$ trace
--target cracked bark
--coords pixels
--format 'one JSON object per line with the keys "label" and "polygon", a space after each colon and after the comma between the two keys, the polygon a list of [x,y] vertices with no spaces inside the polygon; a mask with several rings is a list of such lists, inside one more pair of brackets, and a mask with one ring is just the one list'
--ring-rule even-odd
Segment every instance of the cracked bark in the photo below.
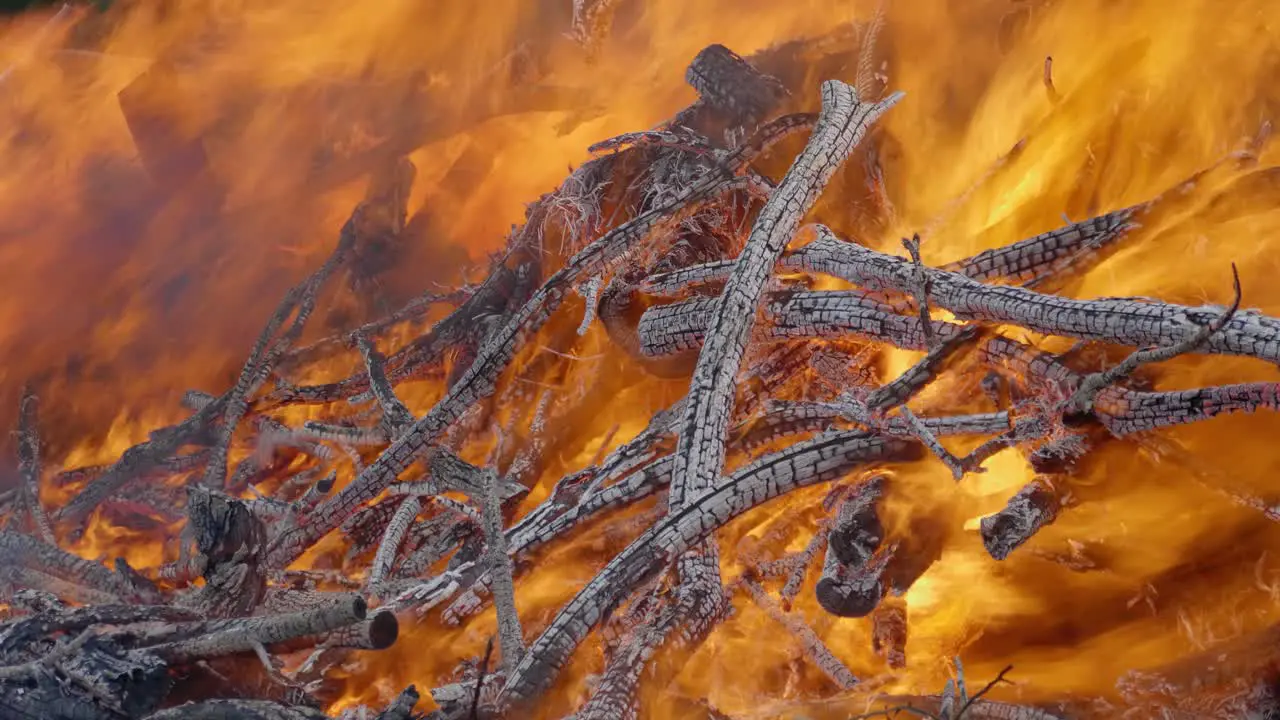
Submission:
{"label": "cracked bark", "polygon": [[[1213,322],[1221,313],[1220,309],[1127,299],[1076,300],[1041,294],[1021,287],[986,285],[957,273],[928,268],[933,303],[962,319],[1017,325],[1036,332],[1140,347],[1175,345],[1196,330]],[[817,225],[817,239],[794,254],[795,262],[870,289],[886,288],[909,293],[914,272],[911,262],[837,239],[830,230]],[[1280,363],[1280,320],[1251,311],[1236,313],[1224,327],[1205,341],[1204,350],[1215,353],[1247,356]]]}
{"label": "cracked bark", "polygon": [[389,573],[399,553],[400,547],[406,534],[422,508],[422,501],[417,496],[409,496],[401,503],[388,522],[382,539],[369,570],[366,586],[376,592]]}
{"label": "cracked bark", "polygon": [[332,603],[296,613],[245,618],[230,622],[225,629],[195,638],[154,646],[146,650],[170,663],[183,663],[195,660],[253,651],[255,645],[271,645],[307,636],[324,634],[366,619],[367,606],[363,598],[349,595],[334,598]]}
{"label": "cracked bark", "polygon": [[0,531],[0,569],[24,569],[51,576],[73,585],[79,585],[124,600],[141,600],[138,594],[125,578],[100,564],[80,558],[34,537],[11,532]]}
{"label": "cracked bark", "polygon": [[22,496],[23,504],[31,517],[33,527],[45,543],[56,546],[57,542],[49,518],[44,509],[40,497],[41,464],[40,451],[40,440],[38,432],[38,399],[30,385],[26,385],[21,400],[18,433],[19,472],[22,480]]}
{"label": "cracked bark", "polygon": [[[674,589],[672,597],[659,600],[659,606],[653,615],[632,627],[611,654],[599,683],[589,699],[574,716],[574,720],[607,720],[638,717],[639,704],[636,694],[646,667],[652,667],[655,655],[661,653],[668,655],[696,648],[724,616],[727,606],[715,577],[709,577],[707,582],[683,584]],[[655,684],[662,686],[668,678],[659,678]]]}
{"label": "cracked bark", "polygon": [[520,664],[510,674],[500,696],[503,704],[533,699],[549,685],[587,634],[633,589],[677,560],[685,551],[743,512],[798,488],[831,481],[869,463],[910,461],[921,457],[917,443],[847,431],[831,433],[759,459],[729,476],[724,483],[694,499],[687,507],[670,513],[621,552],[559,611],[554,620],[530,646]]}
{"label": "cracked bark", "polygon": [[942,270],[959,273],[981,282],[999,281],[1034,288],[1078,271],[1095,263],[1106,250],[1137,228],[1136,215],[1143,206],[1133,206],[1074,223],[1004,246],[981,252],[962,261],[941,266]]}
{"label": "cracked bark", "polygon": [[[891,306],[868,294],[857,291],[782,291],[764,294],[764,326],[755,329],[755,338],[764,341],[776,341],[841,337],[854,337],[886,343],[905,349],[925,350],[929,347],[919,318],[897,314]],[[694,299],[650,308],[644,312],[637,326],[640,354],[651,359],[679,355],[702,347],[719,300],[715,297]],[[965,331],[963,326],[934,320],[930,326],[937,337],[947,342]]]}
{"label": "cracked bark", "polygon": [[761,210],[745,246],[709,319],[707,337],[691,379],[685,412],[680,424],[669,504],[672,512],[679,512],[690,498],[712,487],[724,464],[725,440],[735,379],[739,370],[764,286],[779,256],[817,196],[869,127],[902,96],[897,94],[876,105],[861,104],[851,87],[831,80],[822,86],[823,110],[808,144]]}
{"label": "cracked bark", "polygon": [[[1258,382],[1169,391],[1137,391],[1118,386],[1106,386],[1097,391],[1090,404],[1089,414],[1118,438],[1168,427],[1202,421],[1219,415],[1280,409],[1280,383]],[[1047,387],[1068,400],[1079,390],[1085,376],[1071,368],[1059,358],[1014,340],[998,337],[987,340],[979,346],[978,355],[981,361],[1018,382],[1041,388]],[[1064,401],[1063,412],[1077,410]]]}
{"label": "cracked bark", "polygon": [[490,468],[485,473],[485,493],[483,502],[482,523],[486,539],[485,556],[494,578],[495,604],[497,608],[502,669],[508,672],[519,663],[525,651],[523,633],[515,604],[514,579],[509,557],[503,523],[501,503],[498,488],[498,474]]}
{"label": "cracked bark", "polygon": [[703,103],[726,114],[733,125],[753,126],[773,112],[788,93],[777,79],[759,72],[740,56],[722,45],[709,45],[697,54],[687,69],[686,80],[698,93]]}
{"label": "cracked bark", "polygon": [[1035,478],[1014,495],[1002,511],[980,519],[980,532],[984,546],[995,560],[1004,560],[1016,549],[1027,541],[1044,526],[1053,522],[1061,507],[1058,493],[1048,478]]}
{"label": "cracked bark", "polygon": [[396,436],[405,428],[413,424],[414,419],[412,414],[396,395],[386,373],[386,357],[376,348],[371,340],[363,334],[357,334],[356,339],[358,347],[365,362],[371,388],[383,412],[383,421],[392,437]]}

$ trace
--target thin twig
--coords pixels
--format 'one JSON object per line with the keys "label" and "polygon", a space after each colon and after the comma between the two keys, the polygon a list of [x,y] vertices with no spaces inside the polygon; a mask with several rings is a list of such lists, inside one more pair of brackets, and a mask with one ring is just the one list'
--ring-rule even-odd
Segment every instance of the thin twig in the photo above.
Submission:
{"label": "thin twig", "polygon": [[930,288],[929,276],[924,269],[920,254],[920,236],[917,232],[911,239],[903,239],[902,244],[909,253],[916,270],[913,290],[917,304],[920,322],[927,348],[933,348],[936,344],[936,336],[931,320],[931,315],[928,302],[928,296]]}
{"label": "thin twig", "polygon": [[885,25],[886,13],[889,0],[879,0],[872,16],[867,25],[861,41],[855,81],[855,86],[859,99],[866,101],[873,97],[872,84],[875,74],[873,65],[876,45],[880,33]]}
{"label": "thin twig", "polygon": [[1128,377],[1142,365],[1165,361],[1182,354],[1194,351],[1209,340],[1211,336],[1222,330],[1239,309],[1242,297],[1242,290],[1237,266],[1232,262],[1233,291],[1234,295],[1231,305],[1214,320],[1200,328],[1183,340],[1172,345],[1136,350],[1117,365],[1104,371],[1086,376],[1066,404],[1066,409],[1084,412],[1091,412],[1094,399],[1100,391]]}
{"label": "thin twig", "polygon": [[486,647],[479,669],[470,711],[470,720],[478,720],[479,716],[479,708],[482,691],[485,679],[490,663],[493,650],[495,645],[494,636],[490,636],[487,642]]}
{"label": "thin twig", "polygon": [[980,699],[991,691],[998,684],[1005,681],[1005,676],[1013,669],[1013,665],[1008,665],[1001,670],[996,677],[966,701],[956,716],[956,720],[960,720],[971,707]]}

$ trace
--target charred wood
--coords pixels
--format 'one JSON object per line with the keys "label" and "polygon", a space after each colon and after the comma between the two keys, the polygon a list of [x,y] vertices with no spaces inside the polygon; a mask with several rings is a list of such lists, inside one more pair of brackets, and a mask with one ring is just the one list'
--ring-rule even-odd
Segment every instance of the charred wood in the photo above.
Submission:
{"label": "charred wood", "polygon": [[728,116],[732,125],[753,126],[771,114],[786,94],[786,90],[777,79],[761,73],[740,56],[722,45],[711,45],[699,52],[690,65],[686,74],[686,80],[699,94],[703,102]]}
{"label": "charred wood", "polygon": [[668,515],[619,554],[568,603],[532,645],[501,691],[504,703],[532,699],[554,679],[562,666],[591,629],[637,585],[652,576],[725,523],[753,507],[798,488],[837,479],[865,463],[903,461],[920,457],[917,444],[850,431],[826,435],[765,457],[737,471],[715,489],[696,498],[688,507]]}
{"label": "charred wood", "polygon": [[[1134,346],[1173,346],[1200,328],[1210,325],[1221,313],[1219,309],[1125,299],[1075,300],[1045,295],[1020,287],[986,285],[959,274],[930,268],[931,298],[938,306],[954,313],[958,318],[1017,325],[1036,332]],[[886,288],[910,293],[914,269],[909,261],[879,253],[836,238],[827,228],[817,226],[818,239],[789,257],[797,266],[817,270],[872,289]],[[1254,312],[1236,313],[1224,327],[1205,341],[1205,350],[1216,353],[1248,356],[1272,362],[1280,361],[1280,321]]]}
{"label": "charred wood", "polygon": [[1060,508],[1060,495],[1047,478],[1036,478],[1017,492],[1001,512],[981,518],[980,531],[984,545],[990,555],[997,560],[1006,559],[1012,551],[1026,542],[1043,527],[1053,522]]}

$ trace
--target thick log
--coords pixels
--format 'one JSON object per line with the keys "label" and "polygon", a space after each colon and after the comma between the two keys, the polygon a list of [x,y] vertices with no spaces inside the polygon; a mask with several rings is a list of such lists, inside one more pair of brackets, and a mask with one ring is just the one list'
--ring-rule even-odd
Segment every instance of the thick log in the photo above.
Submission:
{"label": "thick log", "polygon": [[1143,206],[1134,206],[1063,226],[1015,243],[985,251],[964,260],[941,266],[943,270],[959,273],[981,282],[997,281],[1032,288],[1077,272],[1094,264],[1112,247],[1138,226],[1134,218]]}
{"label": "thick log", "polygon": [[0,531],[0,569],[13,567],[47,574],[74,585],[80,585],[125,600],[143,600],[126,579],[100,564],[82,559],[33,537],[10,532]]}
{"label": "thick log", "polygon": [[363,598],[356,596],[336,597],[333,603],[302,612],[242,619],[219,631],[187,640],[173,642],[151,647],[148,651],[170,663],[183,663],[195,660],[253,651],[255,647],[285,642],[296,638],[327,633],[348,626],[365,619],[367,606]]}
{"label": "thick log", "polygon": [[[887,343],[900,348],[922,350],[927,349],[925,334],[918,318],[899,314],[889,305],[869,294],[856,291],[784,291],[767,294],[764,299],[764,325],[755,330],[755,338],[764,341],[845,337],[851,337]],[[702,346],[718,298],[697,298],[650,308],[643,314],[637,327],[640,353],[643,357],[658,358],[686,353]],[[945,341],[955,337],[965,329],[961,326],[936,320],[931,325],[933,332]]]}
{"label": "thick log", "polygon": [[980,519],[980,531],[984,546],[995,560],[1004,560],[1014,550],[1026,542],[1041,528],[1053,522],[1060,508],[1059,494],[1046,478],[1036,478],[1019,490],[1009,501],[1006,507],[998,513]]}
{"label": "thick log", "polygon": [[833,614],[844,617],[860,617],[870,614],[876,607],[883,596],[878,574],[866,571],[875,561],[885,537],[885,531],[879,516],[879,505],[884,496],[887,479],[878,475],[856,489],[839,507],[828,531],[828,541],[821,576],[816,587],[816,596],[822,607]]}
{"label": "thick log", "polygon": [[680,424],[669,504],[672,513],[682,511],[687,496],[694,496],[713,486],[724,464],[726,436],[734,393],[734,380],[739,371],[764,285],[778,259],[804,215],[845,158],[860,141],[870,125],[902,97],[896,94],[878,104],[861,104],[852,88],[833,80],[822,85],[823,103],[822,113],[810,141],[758,215],[747,243],[710,316],[706,341],[694,369],[684,413]]}

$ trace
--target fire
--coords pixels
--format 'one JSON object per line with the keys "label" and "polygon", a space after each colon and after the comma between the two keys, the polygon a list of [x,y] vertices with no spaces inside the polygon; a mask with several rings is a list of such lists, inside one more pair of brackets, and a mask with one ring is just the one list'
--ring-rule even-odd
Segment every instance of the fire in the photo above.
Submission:
{"label": "fire", "polygon": [[[104,11],[53,9],[16,16],[0,27],[0,347],[0,407],[17,407],[24,382],[35,382],[41,394],[45,506],[62,507],[84,481],[54,482],[61,470],[110,463],[150,432],[186,417],[177,400],[190,388],[219,391],[234,384],[249,347],[284,291],[324,262],[341,227],[386,153],[406,155],[415,167],[404,255],[383,275],[389,308],[425,290],[475,284],[528,203],[559,184],[600,139],[657,125],[694,99],[683,79],[688,62],[705,45],[721,42],[744,56],[786,41],[852,39],[877,10],[871,0],[806,2],[621,0],[608,33],[590,53],[566,37],[572,3],[495,0],[485,3],[183,2],[131,0]],[[1279,94],[1280,29],[1266,0],[899,1],[885,6],[878,85],[908,94],[880,123],[884,191],[893,207],[875,224],[825,199],[818,210],[873,247],[896,253],[899,238],[920,232],[924,263],[936,266],[1165,193],[1173,208],[1060,292],[1078,298],[1142,296],[1191,305],[1228,303],[1232,262],[1239,268],[1246,306],[1279,315],[1280,207],[1268,168],[1280,159],[1268,137]],[[809,590],[792,607],[854,672],[891,694],[933,693],[955,673],[950,659],[962,654],[971,684],[1014,664],[1012,699],[1029,702],[1114,695],[1116,678],[1277,622],[1275,526],[1205,487],[1223,479],[1241,496],[1275,498],[1280,462],[1270,448],[1280,417],[1230,416],[1164,431],[1201,465],[1161,462],[1133,443],[1096,448],[1072,482],[1072,505],[1019,552],[998,564],[984,550],[976,528],[1035,475],[1021,454],[1004,450],[958,483],[932,458],[894,471],[893,518],[927,517],[948,529],[940,556],[904,596],[910,622],[905,667],[889,673],[872,649],[870,622],[827,615]],[[688,378],[652,375],[618,350],[598,323],[563,350],[572,328],[545,329],[514,362],[527,406],[495,409],[508,431],[474,440],[460,454],[478,465],[524,441],[542,395],[573,394],[583,400],[516,512],[518,519],[547,499],[555,482],[625,443],[682,393]],[[642,704],[653,717],[680,716],[702,701],[734,717],[778,717],[831,690],[766,612],[738,596],[736,610],[671,676],[670,687],[644,689]],[[406,615],[394,648],[356,655],[329,710],[380,703],[411,682],[422,690],[444,684],[461,659],[480,657],[497,624],[492,608],[454,627]],[[653,519],[650,499],[545,550],[516,579],[516,602],[527,636],[538,629]],[[118,509],[100,511],[65,547],[90,560],[122,557],[146,574],[177,558],[173,519],[128,517]],[[740,517],[718,535],[726,580],[747,572],[743,549],[777,527],[796,530],[774,549],[804,550],[827,488],[810,488]],[[1257,360],[1196,354],[1160,364],[1148,375],[1157,391],[1277,378]],[[544,706],[547,717],[570,712],[587,696],[603,661],[591,651],[579,653]],[[329,354],[288,370],[294,384],[330,383],[363,371],[358,354]],[[330,290],[307,343],[373,318]],[[398,385],[399,398],[419,417],[446,392],[443,374]],[[345,570],[347,540],[333,533],[292,567]],[[329,406],[297,405],[273,413],[290,427],[334,416]],[[796,82],[816,110],[818,81],[834,76],[853,82],[854,67],[822,68]],[[921,354],[890,350],[877,360],[882,381],[910,367]],[[406,325],[380,338],[387,353],[425,330]],[[957,400],[941,385],[922,393],[919,404]],[[351,483],[358,459],[342,459],[337,486]],[[253,452],[237,444],[232,464]]]}

